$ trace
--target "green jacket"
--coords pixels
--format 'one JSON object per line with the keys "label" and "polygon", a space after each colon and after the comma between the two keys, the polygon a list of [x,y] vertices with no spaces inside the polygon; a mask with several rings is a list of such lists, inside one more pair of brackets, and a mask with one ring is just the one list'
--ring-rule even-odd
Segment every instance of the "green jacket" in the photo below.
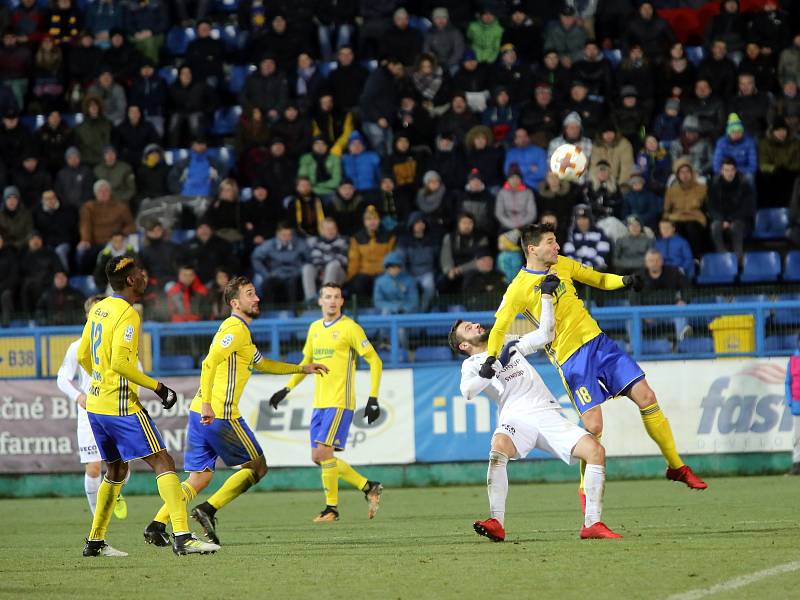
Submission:
{"label": "green jacket", "polygon": [[102,159],[102,148],[110,143],[112,126],[111,122],[102,116],[95,119],[87,118],[73,130],[77,146],[81,154],[81,158],[82,162],[92,167],[100,163]]}
{"label": "green jacket", "polygon": [[470,22],[467,32],[467,39],[469,44],[476,54],[478,62],[487,63],[494,63],[498,57],[503,33],[503,28],[497,20],[488,25],[484,24],[481,20]]}
{"label": "green jacket", "polygon": [[134,174],[130,165],[123,161],[118,160],[111,168],[102,162],[95,167],[93,172],[96,178],[107,180],[111,186],[113,198],[129,203],[136,193],[136,183]]}
{"label": "green jacket", "polygon": [[340,184],[342,179],[341,172],[341,163],[340,158],[329,153],[325,160],[325,167],[329,175],[329,179],[317,180],[317,164],[312,153],[307,153],[301,156],[297,173],[298,177],[307,177],[311,181],[313,192],[318,195],[324,195],[334,193]]}
{"label": "green jacket", "polygon": [[777,169],[782,169],[796,173],[800,172],[800,142],[789,140],[781,143],[771,137],[767,137],[759,142],[758,152],[759,160],[759,170],[767,174],[773,173]]}

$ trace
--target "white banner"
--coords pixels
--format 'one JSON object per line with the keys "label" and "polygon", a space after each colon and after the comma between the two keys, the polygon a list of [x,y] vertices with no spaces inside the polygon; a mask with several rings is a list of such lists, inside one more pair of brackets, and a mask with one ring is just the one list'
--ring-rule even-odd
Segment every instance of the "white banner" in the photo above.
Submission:
{"label": "white banner", "polygon": [[[407,464],[415,461],[413,381],[413,371],[409,369],[383,371],[379,399],[381,414],[380,419],[368,427],[363,415],[370,385],[369,371],[356,371],[357,406],[347,443],[344,459],[356,465],[377,464]],[[267,403],[271,395],[286,384],[288,376],[266,376],[254,375],[250,380],[240,400],[240,411],[256,434],[270,466],[311,466],[311,448],[308,430],[312,412],[314,377],[305,378],[274,411]]]}

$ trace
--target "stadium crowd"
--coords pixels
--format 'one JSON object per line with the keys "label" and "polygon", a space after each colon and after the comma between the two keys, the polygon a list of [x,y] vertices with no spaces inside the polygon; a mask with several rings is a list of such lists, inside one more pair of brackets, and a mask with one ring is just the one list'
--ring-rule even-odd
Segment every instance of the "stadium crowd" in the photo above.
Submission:
{"label": "stadium crowd", "polygon": [[[91,0],[18,1],[0,7],[3,47],[0,51],[0,307],[3,326],[19,315],[52,324],[80,322],[90,274],[100,292],[106,287],[104,265],[123,253],[140,259],[151,280],[144,303],[146,318],[190,321],[221,318],[228,309],[220,294],[232,274],[251,274],[266,304],[313,302],[319,283],[331,279],[384,313],[427,311],[441,294],[499,294],[520,265],[517,228],[538,221],[555,225],[564,253],[598,269],[626,273],[642,270],[653,289],[680,290],[693,280],[697,258],[709,251],[734,251],[741,261],[759,207],[789,207],[788,242],[800,245],[800,9],[788,2],[723,0],[707,23],[702,46],[688,46],[655,9],[708,9],[699,1],[574,0],[563,4],[533,1],[263,0]],[[575,143],[589,156],[589,167],[579,182],[566,182],[549,171],[549,156],[562,143]]]}

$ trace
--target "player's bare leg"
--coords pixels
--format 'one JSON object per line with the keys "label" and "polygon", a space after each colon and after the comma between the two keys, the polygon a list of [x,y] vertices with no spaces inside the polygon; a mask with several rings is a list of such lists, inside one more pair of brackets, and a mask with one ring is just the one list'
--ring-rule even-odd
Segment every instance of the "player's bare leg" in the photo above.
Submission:
{"label": "player's bare leg", "polygon": [[586,503],[585,508],[584,523],[580,533],[581,539],[602,539],[621,538],[622,536],[609,529],[602,521],[602,509],[605,481],[605,450],[592,433],[582,437],[574,447],[572,453],[573,457],[581,459],[585,465],[585,470],[583,481]]}
{"label": "player's bare leg", "polygon": [[507,465],[510,457],[516,456],[517,450],[511,438],[505,434],[497,433],[492,439],[487,476],[487,487],[490,509],[490,518],[483,521],[475,521],[473,526],[477,534],[487,537],[496,542],[502,542],[505,538],[504,521],[506,501],[508,492],[508,486]]}
{"label": "player's bare leg", "polygon": [[668,464],[666,475],[667,479],[683,482],[691,489],[707,489],[707,484],[693,472],[689,466],[685,465],[677,451],[673,434],[669,422],[661,410],[654,392],[646,380],[642,378],[634,383],[625,393],[638,407],[643,423],[648,434],[659,447]]}
{"label": "player's bare leg", "polygon": [[[599,442],[602,438],[603,422],[602,410],[601,406],[597,406],[588,410],[580,417],[584,428],[594,436],[595,440]],[[579,499],[584,515],[586,511],[586,496],[584,490],[584,483],[586,463],[582,458],[579,463],[580,478],[579,489]]]}

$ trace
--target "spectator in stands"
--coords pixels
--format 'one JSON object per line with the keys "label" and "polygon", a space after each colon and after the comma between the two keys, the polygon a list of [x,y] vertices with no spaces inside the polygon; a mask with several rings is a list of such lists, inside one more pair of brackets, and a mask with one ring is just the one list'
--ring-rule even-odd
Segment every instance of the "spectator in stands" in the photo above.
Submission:
{"label": "spectator in stands", "polygon": [[290,224],[283,222],[277,226],[275,237],[266,241],[256,248],[251,257],[251,263],[255,275],[254,282],[261,295],[270,303],[293,303],[301,300],[302,267],[308,260],[308,250],[305,240],[295,234],[294,230]]}
{"label": "spectator in stands", "polygon": [[52,187],[52,180],[50,175],[41,165],[37,153],[30,147],[28,151],[23,154],[21,167],[13,171],[12,176],[13,182],[20,192],[20,198],[25,206],[29,208],[34,207],[40,198],[43,191]]}
{"label": "spectator in stands", "polygon": [[711,45],[710,52],[701,62],[698,68],[698,82],[704,79],[719,98],[730,98],[736,92],[736,68],[735,64],[728,55],[727,43],[721,39],[715,39]]}
{"label": "spectator in stands", "polygon": [[168,282],[174,280],[178,247],[174,242],[167,238],[165,229],[158,220],[151,220],[145,224],[145,234],[141,250],[141,259],[143,267],[147,270],[150,279],[158,286],[163,288]]}
{"label": "spectator in stands", "polygon": [[[619,184],[623,192],[627,191],[631,174],[634,167],[633,147],[627,139],[619,133],[612,119],[604,119],[598,128],[598,134],[592,144],[590,167],[590,174],[596,172],[598,163],[602,161],[608,163],[610,173]],[[571,210],[566,216],[571,216]]]}
{"label": "spectator in stands", "polygon": [[531,189],[536,189],[548,171],[547,156],[544,150],[540,147],[532,144],[528,131],[520,126],[514,133],[514,146],[507,151],[505,158],[503,170],[508,175],[511,164],[517,164],[521,172],[524,184]]}
{"label": "spectator in stands", "polygon": [[612,111],[612,116],[621,135],[626,137],[636,151],[641,148],[642,140],[642,133],[649,123],[649,109],[640,99],[640,95],[636,87],[631,85],[625,85],[620,90],[621,103]]}
{"label": "spectator in stands", "polygon": [[694,85],[694,97],[687,99],[684,105],[684,113],[697,119],[699,135],[711,142],[724,132],[726,114],[723,100],[713,90],[709,81],[700,77]]}
{"label": "spectator in stands", "polygon": [[44,167],[53,177],[63,167],[65,153],[71,142],[72,132],[68,125],[64,122],[59,111],[54,110],[48,113],[46,121],[36,133],[36,139],[35,143],[41,153],[41,159]]}
{"label": "spectator in stands", "polygon": [[[751,39],[746,42],[745,55],[739,64],[739,74],[750,74],[754,77],[755,87],[762,92],[772,92],[776,87],[777,80],[776,75],[776,68],[773,57],[767,54],[762,54],[762,48],[757,41]],[[742,112],[740,109],[735,112]]]}
{"label": "spectator in stands", "polygon": [[12,91],[19,107],[23,107],[33,60],[31,50],[26,44],[18,44],[17,37],[13,30],[7,29],[2,33],[2,47],[0,51],[0,78]]}
{"label": "spectator in stands", "polygon": [[[168,182],[170,170],[164,159],[164,151],[158,144],[152,143],[145,147],[136,167],[136,175],[137,189],[136,198],[140,201],[159,199],[169,194]],[[143,210],[146,202],[140,202],[138,217],[139,221],[143,215]]]}
{"label": "spectator in stands", "polygon": [[479,13],[478,19],[470,23],[466,32],[466,39],[470,47],[474,52],[479,62],[491,64],[495,62],[499,54],[503,30],[490,4],[485,3]]}
{"label": "spectator in stands", "polygon": [[688,279],[693,279],[695,272],[695,266],[694,257],[690,245],[681,235],[676,232],[675,223],[667,218],[663,218],[659,221],[658,228],[660,237],[655,240],[654,247],[660,252],[663,257],[665,264],[679,268]]}
{"label": "spectator in stands", "polygon": [[170,113],[167,131],[167,144],[172,147],[185,147],[188,141],[204,135],[217,104],[217,99],[215,94],[205,81],[195,78],[191,68],[185,65],[178,70],[178,78],[167,90],[167,104]]}
{"label": "spectator in stands", "polygon": [[111,70],[108,66],[104,66],[99,69],[98,76],[96,82],[88,88],[87,94],[98,98],[102,103],[102,111],[104,116],[115,126],[119,125],[125,118],[127,106],[125,91],[122,86],[114,81],[113,75]]}
{"label": "spectator in stands", "polygon": [[663,197],[655,194],[653,191],[645,187],[646,182],[644,176],[638,171],[632,174],[629,181],[630,189],[624,195],[624,203],[623,214],[625,217],[636,216],[642,225],[654,230],[657,226],[659,220],[663,214],[664,204]]}
{"label": "spectator in stands", "polygon": [[198,220],[205,213],[210,199],[216,194],[218,183],[224,175],[224,169],[220,162],[209,154],[206,139],[201,136],[196,136],[193,140],[187,157],[174,162],[168,178],[168,184],[170,192],[181,197],[181,205],[190,208]]}
{"label": "spectator in stands", "polygon": [[[549,145],[547,154],[549,159],[558,147],[564,144],[570,143],[579,147],[586,157],[587,161],[591,161],[592,150],[593,146],[590,138],[584,136],[582,130],[582,121],[580,116],[576,112],[571,112],[565,117],[562,124],[563,127],[561,135],[552,139]],[[585,180],[585,174],[579,178],[578,183],[582,184]]]}
{"label": "spectator in stands", "polygon": [[425,35],[423,46],[423,51],[434,55],[440,64],[452,75],[457,69],[464,53],[465,43],[463,35],[459,29],[450,24],[448,8],[434,8],[431,17],[433,26]]}
{"label": "spectator in stands", "polygon": [[675,39],[673,32],[668,23],[655,14],[653,2],[649,1],[639,3],[638,13],[628,24],[625,31],[624,42],[625,47],[629,48],[636,43],[640,44],[645,54],[656,62],[660,62]]}
{"label": "spectator in stands", "polygon": [[679,98],[668,98],[664,105],[664,110],[657,114],[653,122],[651,133],[664,144],[668,146],[680,136],[683,119],[680,115],[680,108],[681,104]]}
{"label": "spectator in stands", "polygon": [[653,239],[644,234],[643,224],[636,215],[632,214],[626,218],[628,233],[617,240],[613,248],[613,263],[614,271],[624,275],[635,272],[641,269],[646,253],[653,244]]}
{"label": "spectator in stands", "polygon": [[144,58],[135,48],[133,45],[128,43],[122,28],[116,28],[111,31],[110,36],[110,47],[104,51],[103,57],[103,61],[111,70],[115,80],[121,82],[124,87],[128,87],[138,71],[140,65]]}
{"label": "spectator in stands", "polygon": [[705,184],[699,182],[691,161],[685,157],[675,161],[673,167],[676,178],[666,191],[664,206],[664,217],[675,224],[677,230],[690,244],[694,254],[698,256],[704,252],[707,245],[707,219],[705,209],[707,194],[707,188]]}
{"label": "spectator in stands", "polygon": [[767,115],[770,104],[770,98],[763,92],[756,88],[754,75],[749,73],[741,73],[738,77],[738,94],[728,100],[728,111],[739,115],[746,130],[754,137],[758,138],[762,137],[766,129]]}
{"label": "spectator in stands", "polygon": [[167,102],[167,86],[165,82],[155,71],[155,63],[149,59],[145,59],[139,67],[139,76],[135,78],[129,93],[129,104],[139,106],[145,120],[154,126],[159,136],[164,136],[164,115]]}
{"label": "spectator in stands", "polygon": [[83,304],[85,299],[81,292],[69,285],[69,278],[65,270],[57,270],[52,279],[52,285],[38,299],[36,306],[36,320],[39,325],[76,325],[84,322]]}
{"label": "spectator in stands", "polygon": [[653,135],[647,135],[644,139],[644,145],[636,157],[636,167],[645,179],[647,189],[660,196],[663,196],[666,186],[667,181],[672,173],[672,162],[671,155],[660,141]]}
{"label": "spectator in stands", "polygon": [[323,283],[332,282],[342,285],[346,277],[349,245],[347,238],[339,234],[338,228],[335,220],[327,216],[321,223],[319,235],[307,238],[307,262],[302,265],[302,283],[306,303],[313,306],[317,298],[318,286]]}
{"label": "spectator in stands", "polygon": [[317,135],[312,139],[311,152],[301,155],[297,176],[307,178],[311,183],[313,193],[326,200],[330,198],[341,182],[342,175],[341,162],[338,156],[329,151],[329,146],[325,138],[321,135]]}
{"label": "spectator in stands", "polygon": [[461,288],[464,276],[476,268],[475,260],[476,252],[481,248],[488,248],[489,242],[485,233],[477,229],[474,216],[467,212],[461,212],[457,217],[455,229],[444,236],[439,257],[442,274],[438,283],[440,293],[453,293]]}
{"label": "spectator in stands", "polygon": [[79,208],[87,201],[93,197],[93,189],[94,177],[90,168],[81,163],[81,152],[76,146],[70,146],[66,151],[64,157],[65,165],[56,175],[55,187],[56,195],[66,204]]}
{"label": "spectator in stands", "polygon": [[447,132],[437,135],[435,142],[435,149],[430,163],[438,165],[438,171],[442,177],[442,181],[448,189],[458,189],[466,177],[467,171],[464,161],[464,156],[460,145],[456,144],[456,136],[451,132]]}
{"label": "spectator in stands", "polygon": [[409,66],[413,65],[417,56],[421,53],[423,45],[423,39],[419,31],[409,26],[409,13],[402,7],[395,10],[393,17],[393,25],[388,28],[381,37],[378,46],[380,57],[394,56],[400,59],[404,65]]}
{"label": "spectator in stands", "polygon": [[[511,281],[518,273],[523,266],[522,254],[519,243],[521,233],[520,230],[510,230],[499,235],[497,242],[498,245],[497,264],[498,270],[502,273],[506,281]],[[561,238],[562,244],[566,238]]]}
{"label": "spectator in stands", "polygon": [[698,117],[690,115],[685,117],[681,126],[680,136],[671,142],[669,148],[673,166],[682,156],[688,158],[694,170],[701,175],[711,173],[712,167],[712,151],[710,142],[705,138],[701,137]]}
{"label": "spectator in stands", "polygon": [[466,185],[460,195],[457,205],[458,214],[469,213],[473,218],[475,227],[479,230],[492,237],[496,234],[497,224],[494,214],[494,204],[495,200],[491,193],[487,190],[480,173],[477,169],[473,169],[468,176]]}
{"label": "spectator in stands", "polygon": [[121,231],[115,231],[106,245],[100,252],[97,257],[96,265],[93,273],[95,284],[98,290],[104,291],[108,284],[108,279],[106,275],[105,268],[108,262],[113,258],[120,256],[127,256],[134,259],[138,259],[138,255],[133,245],[128,242],[128,236]]}
{"label": "spectator in stands", "polygon": [[224,42],[220,38],[215,39],[212,35],[212,24],[207,18],[201,18],[195,28],[196,36],[187,46],[185,58],[185,64],[189,66],[193,75],[197,80],[204,81],[210,86],[215,87],[223,80],[223,66],[225,61],[226,53]]}
{"label": "spectator in stands", "polygon": [[738,0],[724,0],[721,5],[719,14],[712,18],[707,28],[705,39],[723,40],[726,44],[728,51],[735,53],[739,53],[744,49],[745,31],[745,27],[746,23],[744,18],[739,12],[739,4]]}
{"label": "spectator in stands", "polygon": [[796,81],[792,79],[787,79],[782,82],[781,91],[773,103],[769,121],[773,121],[777,117],[781,117],[785,119],[789,127],[790,131],[792,137],[796,137],[800,131],[800,93],[798,93],[798,85]]}
{"label": "spectator in stands", "polygon": [[301,113],[298,105],[293,99],[286,102],[281,118],[271,127],[271,133],[285,142],[287,154],[297,159],[306,152],[310,151],[311,131],[311,124],[309,119],[305,115]]}
{"label": "spectator in stands", "polygon": [[608,239],[601,229],[596,226],[593,222],[591,209],[586,205],[580,204],[575,207],[573,215],[573,222],[568,231],[566,242],[563,245],[562,250],[564,255],[599,271],[607,270],[611,252],[611,245]]}
{"label": "spectator in stands", "polygon": [[339,2],[332,3],[326,2],[315,4],[315,15],[318,22],[317,33],[322,60],[328,61],[333,59],[334,51],[349,45],[354,36],[355,30],[355,21],[358,11],[358,5],[355,1]]}
{"label": "spectator in stands", "polygon": [[500,58],[496,64],[491,67],[490,82],[495,91],[493,95],[497,95],[497,88],[505,89],[510,99],[510,104],[515,108],[528,98],[532,84],[530,66],[519,58],[517,51],[513,44],[507,43],[501,46]]}
{"label": "spectator in stands", "polygon": [[765,0],[762,11],[755,14],[749,24],[749,34],[762,45],[763,54],[774,62],[776,56],[781,49],[791,44],[790,16],[785,11],[780,9],[778,0]]}
{"label": "spectator in stands", "polygon": [[717,140],[713,160],[713,173],[719,176],[725,156],[734,159],[737,172],[752,184],[758,167],[756,141],[746,133],[742,122],[736,113],[730,113],[726,128],[726,135]]}
{"label": "spectator in stands", "polygon": [[19,43],[35,43],[41,41],[45,36],[47,17],[46,8],[39,5],[36,0],[21,0],[18,6],[14,7],[11,13],[10,23],[18,39]]}
{"label": "spectator in stands", "polygon": [[66,75],[65,79],[69,84],[67,93],[70,110],[77,110],[84,90],[93,83],[97,75],[97,68],[102,60],[103,53],[101,49],[95,45],[93,36],[88,30],[81,33],[77,44],[62,44],[56,38],[54,43],[63,49],[68,49]]}
{"label": "spectator in stands", "polygon": [[594,136],[598,131],[598,126],[605,110],[603,104],[589,98],[587,85],[582,80],[574,79],[569,89],[569,96],[564,104],[562,114],[567,115],[571,113],[576,113],[581,117],[582,125],[587,136]]}
{"label": "spectator in stands", "polygon": [[583,56],[573,65],[572,72],[576,79],[584,82],[590,96],[596,98],[596,101],[601,102],[611,98],[613,91],[613,73],[609,61],[604,58],[597,43],[594,39],[587,39],[584,45]]}
{"label": "spectator in stands", "polygon": [[17,250],[14,246],[8,245],[5,241],[1,230],[0,232],[0,326],[4,327],[8,327],[15,310],[15,300],[19,283],[19,275],[20,267]]}
{"label": "spectator in stands", "polygon": [[13,246],[21,250],[27,242],[33,227],[33,222],[31,212],[21,201],[20,191],[14,186],[9,186],[4,189],[2,209],[0,209],[0,233],[3,237],[6,245]]}
{"label": "spectator in stands", "polygon": [[342,110],[335,104],[334,95],[328,90],[324,90],[320,94],[315,108],[312,113],[311,123],[313,136],[321,136],[329,147],[332,155],[339,157],[343,154],[354,126],[353,112],[346,110]]}
{"label": "spectator in stands", "polygon": [[460,145],[464,143],[467,135],[479,122],[477,118],[468,105],[465,94],[458,92],[454,92],[450,104],[450,108],[443,114],[439,118],[437,124],[437,131],[440,136],[447,136]]}
{"label": "spectator in stands", "polygon": [[553,103],[553,91],[550,83],[540,82],[534,86],[533,101],[525,103],[520,112],[519,125],[528,131],[534,144],[547,148],[550,141],[558,135],[561,121],[558,110]]}
{"label": "spectator in stands", "polygon": [[35,149],[35,140],[32,134],[20,123],[18,110],[14,108],[10,108],[3,114],[2,125],[0,128],[0,157],[4,166],[8,169],[14,169],[20,165],[23,154],[31,151],[31,147]]}
{"label": "spectator in stands", "polygon": [[231,278],[231,273],[227,270],[223,268],[218,268],[215,273],[214,280],[209,289],[210,309],[209,320],[223,320],[227,318],[231,315],[231,309],[230,305],[225,299],[225,289]]}
{"label": "spectator in stands", "polygon": [[334,195],[331,201],[333,212],[336,216],[336,221],[340,231],[346,237],[352,236],[361,225],[361,220],[363,209],[361,205],[363,198],[356,190],[352,181],[348,178],[343,178]]}
{"label": "spectator in stands", "polygon": [[335,105],[344,111],[350,112],[358,106],[360,95],[370,74],[365,67],[355,61],[355,55],[352,47],[348,45],[340,46],[337,56],[337,67],[328,75],[328,86],[333,95]]}
{"label": "spectator in stands", "polygon": [[503,230],[516,229],[536,221],[537,213],[536,201],[532,190],[525,186],[518,166],[512,164],[509,170],[508,178],[497,195],[495,202],[495,217]]}
{"label": "spectator in stands", "polygon": [[383,258],[396,247],[396,237],[384,229],[381,225],[380,215],[374,205],[369,204],[363,214],[363,223],[364,227],[351,238],[348,254],[348,262],[347,281],[351,292],[362,298],[371,297],[375,278],[382,272]]}
{"label": "spectator in stands", "polygon": [[80,209],[80,240],[77,246],[76,262],[81,273],[90,272],[96,261],[97,255],[109,241],[114,231],[121,230],[126,236],[135,232],[135,224],[129,206],[125,203],[112,197],[112,191],[109,182],[102,180],[98,180],[93,187],[95,198],[82,205]]}
{"label": "spectator in stands", "polygon": [[295,195],[290,200],[287,207],[290,220],[300,236],[305,237],[319,235],[319,228],[325,216],[322,200],[313,191],[310,179],[300,175],[296,181]]}
{"label": "spectator in stands", "polygon": [[[406,117],[402,122],[406,128],[413,126],[417,130],[424,129],[426,124],[414,123],[414,121],[433,114],[438,114],[446,110],[452,95],[449,76],[438,62],[434,55],[427,53],[422,53],[417,59],[413,70],[410,76],[410,85],[401,96],[401,117]],[[415,137],[421,137],[422,131],[417,131]],[[415,106],[418,97],[420,100],[421,106]]]}
{"label": "spectator in stands", "polygon": [[434,234],[427,218],[421,211],[415,211],[409,216],[406,233],[399,237],[397,247],[404,260],[403,264],[404,268],[414,279],[421,293],[420,309],[423,313],[428,311],[436,291],[435,280],[439,238]]}
{"label": "spectator in stands", "polygon": [[240,171],[247,172],[251,169],[250,163],[263,157],[263,147],[267,146],[271,136],[268,125],[261,110],[257,107],[251,107],[244,112],[235,129],[234,147],[237,157],[239,157]]}
{"label": "spectator in stands", "polygon": [[167,303],[170,319],[173,323],[202,321],[207,319],[209,314],[209,291],[200,279],[191,265],[184,265],[178,270],[177,279],[167,291]]}
{"label": "spectator in stands", "polygon": [[102,156],[103,156],[102,162],[94,168],[94,175],[97,180],[104,180],[108,182],[111,187],[113,198],[129,204],[136,194],[136,181],[131,165],[124,161],[118,160],[116,148],[112,145],[108,145],[103,148]]}
{"label": "spectator in stands", "polygon": [[744,240],[751,229],[756,210],[756,202],[753,188],[744,176],[738,172],[736,159],[727,157],[722,160],[722,164],[719,176],[715,178],[709,190],[708,207],[711,218],[711,235],[714,246],[715,252],[727,252],[729,247],[725,243],[725,236],[730,237],[732,250],[741,262],[744,254]]}
{"label": "spectator in stands", "polygon": [[357,131],[353,131],[348,139],[347,154],[342,156],[343,175],[351,179],[357,191],[365,195],[373,194],[378,190],[380,179],[380,158],[377,153],[365,148],[364,137]]}
{"label": "spectator in stands", "polygon": [[402,61],[394,56],[382,61],[380,66],[371,73],[365,83],[359,102],[363,130],[373,149],[382,157],[390,154],[393,140],[391,127],[399,102],[398,85],[404,76],[405,70]]}
{"label": "spectator in stands", "polygon": [[383,262],[385,272],[375,279],[373,294],[373,305],[385,315],[419,312],[420,307],[419,294],[417,288],[417,284],[413,276],[404,270],[403,265],[404,261],[402,254],[398,251],[392,251],[385,256]]}
{"label": "spectator in stands", "polygon": [[486,185],[494,192],[504,181],[503,168],[504,152],[502,148],[493,144],[493,136],[491,130],[482,124],[469,130],[465,140],[466,151],[465,156],[466,165],[469,170],[476,169],[480,172]]}
{"label": "spectator in stands", "polygon": [[795,33],[791,46],[782,50],[779,57],[778,68],[778,76],[781,81],[791,80],[796,82],[800,80],[800,33]]}
{"label": "spectator in stands", "polygon": [[578,201],[581,191],[579,187],[566,180],[560,179],[556,173],[548,171],[546,178],[540,183],[536,193],[537,208],[540,215],[541,223],[546,213],[555,218],[557,225],[556,234],[557,240],[564,240],[567,232],[567,227],[571,220],[574,208]]}
{"label": "spectator in stands", "polygon": [[399,223],[404,222],[411,209],[411,205],[407,206],[403,205],[404,199],[396,194],[395,184],[393,178],[389,176],[386,176],[381,179],[381,187],[378,202],[373,202],[369,200],[365,200],[362,208],[367,204],[374,204],[382,215],[381,220],[381,224],[387,231],[394,233]]}
{"label": "spectator in stands", "polygon": [[52,283],[55,273],[63,268],[56,254],[50,249],[43,246],[43,241],[40,235],[34,231],[28,236],[26,248],[19,255],[20,293],[20,309],[29,315],[33,314],[39,299],[45,291]]}
{"label": "spectator in stands", "polygon": [[557,51],[549,47],[545,47],[541,63],[534,68],[534,78],[538,81],[548,84],[551,88],[554,98],[557,103],[569,96],[570,86],[573,80],[570,69],[566,69],[561,63]]}
{"label": "spectator in stands", "polygon": [[412,149],[410,139],[403,130],[396,134],[394,141],[394,151],[385,161],[383,167],[384,172],[391,174],[392,178],[396,185],[395,192],[399,203],[405,208],[412,204],[422,179],[422,175],[429,158],[429,153]]}
{"label": "spectator in stands", "polygon": [[[668,100],[677,100],[679,103],[690,98],[697,79],[697,71],[693,65],[688,59],[685,54],[678,56],[670,56],[669,64],[666,72],[662,74],[663,79],[656,81],[656,87],[660,92],[660,97]],[[683,48],[680,44],[681,52],[683,52]]]}
{"label": "spectator in stands", "polygon": [[464,52],[459,69],[455,72],[453,80],[453,87],[455,91],[451,94],[451,99],[459,94],[463,97],[470,112],[480,113],[485,109],[489,94],[491,65],[478,62],[475,52],[471,48],[467,48]]}
{"label": "spectator in stands", "polygon": [[188,239],[181,245],[176,260],[177,264],[191,265],[204,284],[211,282],[214,276],[215,268],[224,267],[236,272],[239,267],[239,262],[234,253],[231,244],[217,235],[207,222],[202,222],[197,226],[195,236]]}
{"label": "spectator in stands", "polygon": [[137,50],[148,59],[157,63],[159,59],[159,54],[164,42],[164,35],[169,25],[170,21],[166,4],[163,0],[133,0],[128,4],[125,25],[128,34]]}
{"label": "spectator in stands", "polygon": [[590,174],[588,185],[585,189],[584,195],[591,212],[592,219],[596,219],[596,224],[613,243],[620,237],[626,234],[627,230],[623,222],[624,204],[623,197],[616,180],[610,172],[610,165],[604,161],[599,161],[594,172]]}
{"label": "spectator in stands", "polygon": [[220,238],[234,244],[242,241],[243,237],[241,229],[242,223],[241,214],[242,210],[240,200],[239,187],[235,179],[227,178],[220,182],[216,199],[211,205],[206,213],[204,218]]}
{"label": "spectator in stands", "polygon": [[249,253],[252,248],[259,245],[274,235],[276,224],[285,219],[285,211],[281,199],[273,196],[268,188],[263,185],[259,185],[252,189],[252,199],[241,206],[242,231],[244,236],[246,253]]}
{"label": "spectator in stands", "polygon": [[33,214],[33,226],[41,235],[45,246],[55,251],[62,263],[64,269],[69,271],[71,251],[76,242],[79,221],[76,207],[69,205],[62,204],[54,191],[50,189],[43,192],[40,203],[35,208]]}
{"label": "spectator in stands", "polygon": [[417,210],[421,211],[428,220],[429,225],[434,233],[438,235],[450,228],[452,221],[453,200],[452,195],[443,183],[438,171],[428,170],[423,177],[423,185],[417,193],[415,205]]}
{"label": "spectator in stands", "polygon": [[789,203],[789,208],[787,237],[794,246],[800,246],[800,176],[795,181]]}
{"label": "spectator in stands", "polygon": [[507,285],[503,274],[495,269],[494,254],[487,246],[478,249],[475,256],[475,269],[467,273],[463,279],[462,290],[466,307],[470,310],[492,310],[499,305],[501,297]]}
{"label": "spectator in stands", "polygon": [[[297,162],[295,158],[287,154],[284,140],[275,136],[270,142],[268,155],[265,160],[266,164],[261,165],[250,173],[250,182],[253,187],[260,185],[267,187],[274,198],[281,201],[293,192],[297,168]],[[255,162],[254,167],[259,165]]]}
{"label": "spectator in stands", "polygon": [[317,65],[308,52],[304,51],[299,54],[297,58],[296,66],[290,71],[287,83],[289,87],[290,95],[297,104],[302,113],[307,113],[317,102],[319,94],[325,83],[325,78],[321,73]]}
{"label": "spectator in stands", "polygon": [[785,199],[790,195],[795,178],[800,172],[800,141],[790,138],[788,125],[782,117],[777,116],[765,138],[760,141],[758,150],[759,164],[758,180],[759,206],[786,206]]}
{"label": "spectator in stands", "polygon": [[571,68],[575,61],[579,61],[582,57],[587,37],[585,29],[578,25],[576,11],[573,6],[565,4],[559,14],[558,21],[552,21],[545,30],[544,43],[545,47],[556,51],[559,55],[561,64],[567,69]]}
{"label": "spectator in stands", "polygon": [[[688,285],[683,273],[676,267],[664,264],[664,258],[656,248],[650,248],[644,258],[645,267],[642,271],[644,296],[643,303],[648,304],[663,304],[672,303],[678,306],[686,305]],[[672,318],[676,339],[681,340],[693,333],[685,317]],[[644,319],[645,329],[658,329],[660,324],[656,319]]]}
{"label": "spectator in stands", "polygon": [[142,110],[139,106],[131,103],[128,107],[125,120],[112,130],[112,138],[113,146],[119,150],[119,158],[129,165],[134,166],[139,163],[147,146],[159,143],[160,137],[154,125],[143,118]]}
{"label": "spectator in stands", "polygon": [[91,167],[100,163],[102,159],[102,149],[110,144],[112,124],[103,114],[103,105],[101,100],[95,96],[87,95],[83,102],[83,111],[84,119],[74,130],[74,136],[82,161]]}
{"label": "spectator in stands", "polygon": [[539,20],[534,21],[526,12],[525,3],[520,0],[511,1],[509,9],[510,17],[505,24],[501,45],[506,43],[513,44],[523,62],[534,65],[541,57],[543,45],[543,36]]}

